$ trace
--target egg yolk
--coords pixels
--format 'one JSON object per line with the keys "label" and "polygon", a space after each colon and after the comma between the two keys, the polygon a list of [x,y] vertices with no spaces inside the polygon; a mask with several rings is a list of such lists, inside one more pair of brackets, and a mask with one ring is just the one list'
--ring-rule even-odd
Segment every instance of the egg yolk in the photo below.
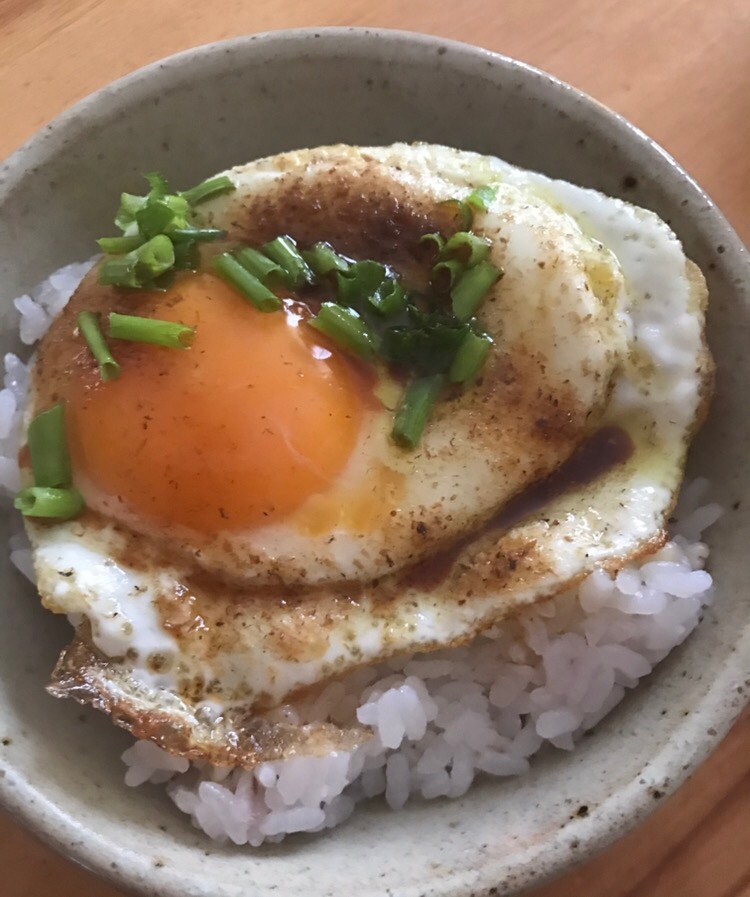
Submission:
{"label": "egg yolk", "polygon": [[90,505],[117,515],[117,509],[159,525],[179,524],[204,533],[244,529],[276,521],[290,514],[310,496],[326,489],[344,468],[356,441],[364,410],[363,381],[351,364],[302,323],[307,310],[288,301],[283,312],[261,313],[220,280],[208,274],[183,275],[168,292],[139,300],[135,314],[181,322],[197,329],[189,349],[171,349],[112,340],[112,352],[122,365],[119,379],[103,383],[90,371],[72,379],[67,396],[67,425],[74,475]]}

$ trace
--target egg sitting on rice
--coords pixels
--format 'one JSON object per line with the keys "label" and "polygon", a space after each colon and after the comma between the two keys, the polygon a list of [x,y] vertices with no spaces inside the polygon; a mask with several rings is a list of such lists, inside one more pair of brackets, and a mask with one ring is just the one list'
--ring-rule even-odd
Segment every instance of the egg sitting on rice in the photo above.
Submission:
{"label": "egg sitting on rice", "polygon": [[[40,485],[67,488],[84,506],[67,519],[25,518],[43,604],[75,621],[77,636],[58,662],[50,692],[92,703],[136,735],[182,757],[250,769],[265,761],[353,748],[372,737],[367,725],[288,719],[282,709],[352,670],[398,657],[467,644],[530,606],[576,585],[596,568],[613,571],[660,548],[682,478],[688,444],[705,413],[713,369],[704,338],[705,282],[668,227],[651,212],[475,154],[425,144],[383,148],[324,147],[266,158],[226,172],[230,188],[195,204],[187,231],[201,230],[217,239],[195,245],[192,262],[159,289],[100,282],[109,257],[89,273],[43,339],[36,356],[27,421],[61,407],[71,482]],[[106,322],[111,314],[174,324],[174,346],[98,330],[112,361],[97,360],[83,322]],[[254,305],[232,277],[239,265],[264,287]],[[306,261],[304,277],[290,277],[283,251]],[[144,242],[129,223],[120,250]],[[21,455],[33,489],[33,453]]]}

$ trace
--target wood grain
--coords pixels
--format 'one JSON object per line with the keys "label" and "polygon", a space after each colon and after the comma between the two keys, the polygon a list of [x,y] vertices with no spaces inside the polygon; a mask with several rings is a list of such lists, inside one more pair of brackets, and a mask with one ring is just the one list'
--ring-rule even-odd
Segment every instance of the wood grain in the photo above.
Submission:
{"label": "wood grain", "polygon": [[[678,159],[716,201],[747,243],[750,233],[750,0],[629,0],[503,0],[464,0],[462,4],[389,0],[212,0],[0,0],[0,158],[10,153],[46,121],[93,90],[147,62],[200,43],[276,28],[329,25],[367,25],[422,31],[486,46],[546,69],[596,97],[640,126]],[[585,894],[613,897],[750,897],[750,714],[744,716],[708,762],[642,826],[600,856],[534,896],[569,897]],[[121,894],[51,852],[6,819],[0,818],[0,860],[3,870],[3,897],[116,897]]]}

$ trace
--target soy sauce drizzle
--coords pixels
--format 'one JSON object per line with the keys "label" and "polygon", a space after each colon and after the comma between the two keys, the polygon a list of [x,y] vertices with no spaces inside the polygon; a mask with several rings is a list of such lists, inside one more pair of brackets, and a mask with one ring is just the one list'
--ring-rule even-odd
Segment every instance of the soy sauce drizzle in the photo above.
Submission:
{"label": "soy sauce drizzle", "polygon": [[622,428],[610,425],[601,428],[579,447],[563,465],[545,479],[532,485],[512,499],[477,531],[465,537],[445,551],[439,552],[416,565],[404,576],[403,582],[407,586],[429,591],[440,585],[449,575],[457,559],[468,546],[483,536],[493,532],[506,530],[533,512],[542,508],[553,499],[576,487],[590,484],[618,465],[625,463],[632,455],[635,447],[630,434]]}

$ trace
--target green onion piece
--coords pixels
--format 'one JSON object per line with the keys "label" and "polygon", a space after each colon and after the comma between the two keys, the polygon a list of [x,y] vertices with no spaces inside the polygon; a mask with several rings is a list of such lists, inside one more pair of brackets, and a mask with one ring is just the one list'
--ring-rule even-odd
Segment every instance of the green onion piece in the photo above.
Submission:
{"label": "green onion piece", "polygon": [[467,326],[459,323],[451,316],[435,313],[424,315],[420,314],[416,319],[412,313],[409,325],[389,327],[383,332],[379,351],[390,363],[420,376],[442,373],[448,370],[464,337]]}
{"label": "green onion piece", "polygon": [[[188,225],[187,217],[190,213],[190,206],[186,199],[180,195],[167,195],[159,199],[171,208],[174,212],[176,217],[175,226],[183,227]],[[148,203],[157,201],[150,198]]]}
{"label": "green onion piece", "polygon": [[437,374],[431,376],[423,377],[412,380],[407,387],[403,395],[397,411],[391,435],[394,441],[402,447],[413,448],[418,444],[428,419],[437,400],[444,383],[444,375]]}
{"label": "green onion piece", "polygon": [[452,306],[454,315],[461,321],[465,321],[473,315],[488,290],[502,275],[502,271],[489,262],[483,260],[473,267],[466,270],[451,291]]}
{"label": "green onion piece", "polygon": [[422,244],[432,245],[438,255],[442,251],[446,241],[444,237],[439,233],[428,233],[421,236],[419,242]]}
{"label": "green onion piece", "polygon": [[492,343],[491,337],[484,335],[478,335],[468,329],[466,334],[458,349],[449,371],[449,381],[456,383],[466,383],[475,377],[484,363]]}
{"label": "green onion piece", "polygon": [[218,240],[226,236],[226,231],[216,228],[181,227],[169,230],[168,235],[174,244],[180,244],[188,241],[207,242]]}
{"label": "green onion piece", "polygon": [[147,240],[164,233],[167,228],[175,221],[177,214],[167,201],[163,199],[149,200],[146,205],[136,213],[136,221],[139,231]]}
{"label": "green onion piece", "polygon": [[185,242],[176,242],[174,245],[174,253],[175,257],[174,266],[175,270],[197,270],[200,264],[200,250],[197,242],[190,240]]}
{"label": "green onion piece", "polygon": [[167,235],[159,234],[136,249],[124,255],[105,259],[99,267],[98,278],[100,284],[124,287],[139,288],[154,280],[172,268],[175,261],[174,246]]}
{"label": "green onion piece", "polygon": [[99,323],[99,317],[95,312],[83,311],[77,315],[77,324],[80,332],[87,344],[90,351],[99,365],[101,381],[111,381],[120,376],[120,366],[114,359],[104,338]]}
{"label": "green onion piece", "polygon": [[276,311],[282,307],[281,300],[266,287],[255,276],[245,269],[235,257],[229,253],[222,253],[212,258],[212,266],[215,272],[261,311],[266,312]]}
{"label": "green onion piece", "polygon": [[468,205],[477,210],[482,212],[486,212],[490,204],[496,197],[498,190],[498,186],[485,185],[474,190],[467,196],[465,201]]}
{"label": "green onion piece", "polygon": [[169,348],[186,348],[190,346],[195,336],[195,330],[189,326],[176,322],[137,316],[124,315],[112,312],[109,316],[109,336],[113,338],[156,345]]}
{"label": "green onion piece", "polygon": [[376,352],[376,344],[374,336],[360,316],[353,309],[340,306],[334,303],[324,302],[317,315],[309,321],[310,326],[321,332],[343,347],[364,359],[371,359]]}
{"label": "green onion piece", "polygon": [[47,487],[59,487],[68,485],[71,481],[71,470],[65,434],[64,415],[64,406],[60,403],[48,410],[37,415],[29,425],[27,439],[35,485]]}
{"label": "green onion piece", "polygon": [[432,274],[432,282],[437,292],[446,292],[450,290],[461,276],[466,269],[465,265],[457,259],[450,259],[445,261],[440,262],[433,267]]}
{"label": "green onion piece", "polygon": [[119,254],[129,252],[139,247],[145,242],[145,238],[139,234],[135,234],[128,236],[121,236],[100,238],[96,241],[103,252],[109,254]]}
{"label": "green onion piece", "polygon": [[105,259],[98,268],[98,283],[105,285],[111,285],[121,287],[140,288],[142,284],[137,269],[139,263],[135,251],[119,256],[115,256]]}
{"label": "green onion piece", "polygon": [[466,267],[472,267],[487,257],[491,243],[488,238],[469,232],[462,231],[453,234],[445,244],[438,257],[440,261],[451,258],[456,258],[463,262]]}
{"label": "green onion piece", "polygon": [[438,205],[444,208],[459,219],[461,230],[466,231],[470,230],[473,222],[473,212],[471,206],[465,202],[457,199],[451,199],[439,203]]}
{"label": "green onion piece", "polygon": [[337,295],[340,304],[357,308],[361,308],[363,304],[378,290],[386,279],[387,275],[385,266],[372,260],[364,260],[353,264],[346,273],[337,273]]}
{"label": "green onion piece", "polygon": [[406,294],[404,288],[398,280],[391,278],[387,278],[378,289],[369,297],[369,301],[383,316],[391,316],[405,310],[406,306]]}
{"label": "green onion piece", "polygon": [[145,174],[145,178],[149,184],[150,188],[150,196],[161,197],[168,195],[170,191],[169,189],[169,185],[165,177],[158,172],[150,172]]}
{"label": "green onion piece", "polygon": [[337,253],[328,243],[320,242],[315,244],[309,249],[302,252],[302,256],[314,273],[319,276],[323,276],[334,271],[345,272],[350,268],[352,263],[342,256]]}
{"label": "green onion piece", "polygon": [[196,205],[221,194],[234,191],[236,189],[235,185],[228,176],[224,175],[208,179],[193,187],[185,191],[182,191],[180,195],[192,206]]}
{"label": "green onion piece", "polygon": [[282,280],[286,280],[286,272],[282,267],[255,248],[249,247],[244,247],[232,253],[237,261],[251,274],[259,280],[263,282],[272,275],[276,276]]}
{"label": "green onion piece", "polygon": [[137,261],[137,269],[142,281],[155,278],[171,269],[174,264],[174,246],[168,236],[161,234],[154,237],[134,251]]}
{"label": "green onion piece", "polygon": [[84,506],[83,498],[75,488],[58,488],[42,486],[32,486],[24,489],[17,494],[14,501],[14,507],[26,516],[62,519],[68,519],[75,516],[83,510]]}
{"label": "green onion piece", "polygon": [[147,201],[146,197],[136,195],[122,192],[120,200],[120,206],[116,215],[114,223],[118,227],[125,232],[131,224],[134,224],[136,213],[145,206]]}
{"label": "green onion piece", "polygon": [[305,284],[310,284],[314,282],[314,274],[297,249],[296,245],[289,237],[280,236],[262,246],[263,252],[286,272],[287,285],[293,289],[298,289]]}

